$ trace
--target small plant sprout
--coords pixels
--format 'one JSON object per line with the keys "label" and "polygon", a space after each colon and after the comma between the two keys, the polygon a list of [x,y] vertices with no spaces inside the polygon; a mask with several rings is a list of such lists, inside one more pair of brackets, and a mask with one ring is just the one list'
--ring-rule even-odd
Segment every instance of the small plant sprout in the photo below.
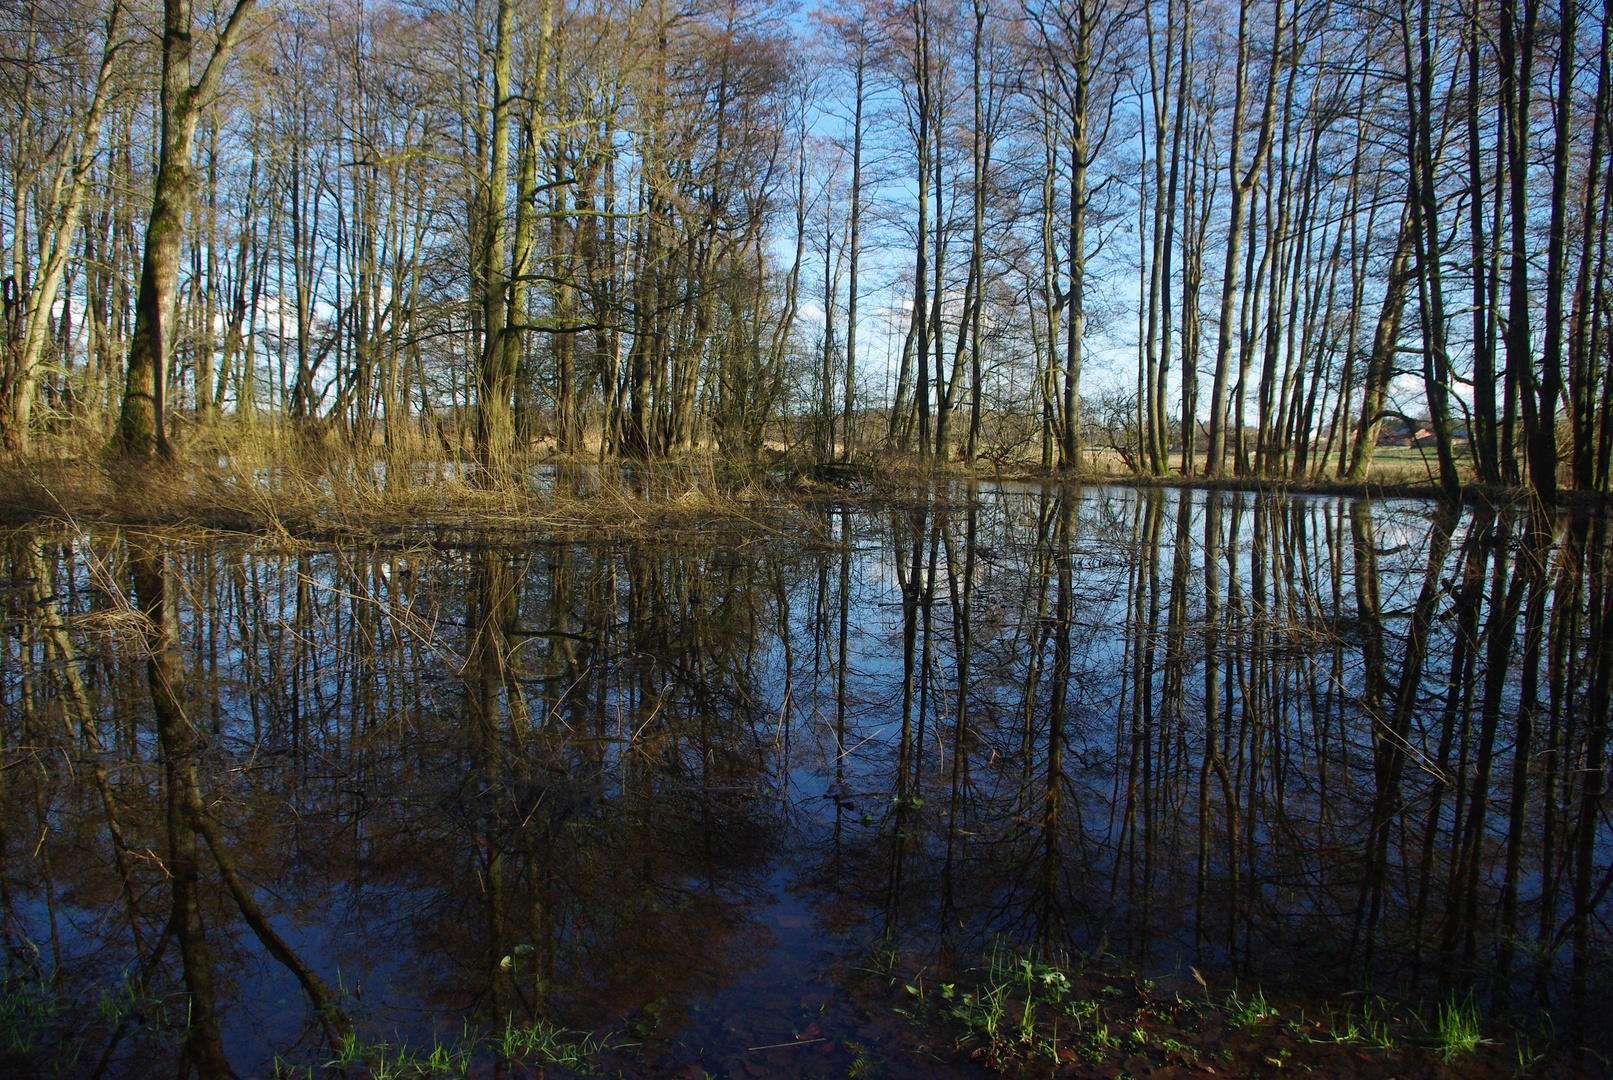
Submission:
{"label": "small plant sprout", "polygon": [[874,1077],[878,1072],[878,1061],[870,1055],[867,1048],[854,1041],[846,1041],[843,1046],[855,1056],[847,1069],[847,1077],[852,1079]]}
{"label": "small plant sprout", "polygon": [[1229,994],[1227,1005],[1228,1023],[1235,1028],[1246,1028],[1276,1018],[1279,1012],[1267,1002],[1262,992],[1257,990],[1252,998],[1246,1000],[1242,999],[1235,988]]}
{"label": "small plant sprout", "polygon": [[1055,1004],[1062,1002],[1064,995],[1068,993],[1070,986],[1067,976],[1062,972],[1055,969],[1048,969],[1041,977],[1041,981],[1045,995],[1050,997]]}
{"label": "small plant sprout", "polygon": [[348,1069],[358,1056],[360,1048],[357,1036],[351,1032],[342,1036],[340,1040],[333,1048],[333,1058],[324,1063],[324,1067],[343,1071]]}
{"label": "small plant sprout", "polygon": [[1006,984],[998,984],[985,991],[980,999],[983,1009],[981,1016],[981,1028],[991,1040],[995,1041],[1001,1021],[1006,1013],[1006,998],[1008,988]]}
{"label": "small plant sprout", "polygon": [[1168,1055],[1173,1054],[1179,1055],[1189,1062],[1196,1061],[1198,1056],[1196,1049],[1181,1042],[1174,1038],[1165,1038],[1158,1043],[1161,1050]]}

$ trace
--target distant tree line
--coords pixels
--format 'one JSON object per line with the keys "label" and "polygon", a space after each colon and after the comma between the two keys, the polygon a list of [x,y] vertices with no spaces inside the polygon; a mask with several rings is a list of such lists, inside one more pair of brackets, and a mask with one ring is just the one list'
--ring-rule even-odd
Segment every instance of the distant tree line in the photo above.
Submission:
{"label": "distant tree line", "polygon": [[6,249],[0,430],[15,455],[66,429],[92,432],[134,458],[165,452],[174,414],[342,435],[359,446],[466,437],[483,463],[504,461],[546,437],[555,451],[643,459],[703,450],[746,456],[779,437],[827,461],[885,448],[939,461],[1018,460],[1075,469],[1101,440],[1147,473],[1365,478],[1383,421],[1411,416],[1430,433],[1440,483],[1609,490],[1613,389],[1608,370],[1609,3],[1581,10],[1576,0],[1393,0],[1381,7],[1326,0],[856,0],[801,17],[781,6],[738,0],[330,0],[312,5],[265,0],[19,0],[0,13],[0,238]]}

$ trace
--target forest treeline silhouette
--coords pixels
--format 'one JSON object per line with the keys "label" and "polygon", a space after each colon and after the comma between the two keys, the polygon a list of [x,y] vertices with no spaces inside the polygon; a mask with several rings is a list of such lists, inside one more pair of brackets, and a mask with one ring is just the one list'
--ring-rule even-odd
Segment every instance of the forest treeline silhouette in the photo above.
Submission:
{"label": "forest treeline silhouette", "polygon": [[862,1],[804,14],[770,4],[509,0],[296,4],[243,0],[195,12],[191,0],[24,0],[0,13],[6,328],[0,430],[13,456],[107,450],[138,462],[200,437],[198,459],[266,430],[286,452],[308,440],[501,465],[534,453],[640,459],[792,449],[820,463],[884,452],[935,462],[1312,481],[1414,473],[1443,487],[1608,490],[1613,431],[1607,321],[1609,13],[1571,0],[1358,5],[1289,1]]}

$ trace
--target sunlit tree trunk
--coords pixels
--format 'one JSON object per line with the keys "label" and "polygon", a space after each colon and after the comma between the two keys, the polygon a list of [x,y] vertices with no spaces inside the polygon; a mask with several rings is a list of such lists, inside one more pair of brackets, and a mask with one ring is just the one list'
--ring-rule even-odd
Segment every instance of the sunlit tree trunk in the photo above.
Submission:
{"label": "sunlit tree trunk", "polygon": [[255,0],[238,0],[220,32],[201,77],[192,83],[192,0],[164,0],[163,15],[159,156],[144,247],[133,336],[128,356],[125,391],[115,444],[123,455],[138,459],[169,452],[165,429],[164,402],[168,373],[168,348],[175,328],[168,324],[174,309],[180,252],[193,186],[192,143],[200,112],[214,97],[224,69],[243,30]]}
{"label": "sunlit tree trunk", "polygon": [[[32,290],[28,289],[26,276],[9,278],[5,305],[8,328],[5,363],[0,372],[0,431],[8,451],[20,455],[29,449],[32,411],[40,366],[50,340],[53,311],[92,179],[93,167],[100,148],[100,130],[114,83],[113,68],[119,46],[122,0],[111,0],[106,15],[102,54],[91,98],[77,136],[76,155],[70,167],[64,165],[53,179],[47,210],[49,215],[41,230],[41,256]],[[20,246],[26,227],[23,221],[13,219],[14,237]],[[24,186],[19,183],[15,194],[21,199]]]}
{"label": "sunlit tree trunk", "polygon": [[[514,361],[519,356],[519,335],[508,327],[509,286],[507,210],[510,162],[511,56],[514,31],[513,0],[498,0],[493,62],[489,170],[479,209],[486,235],[482,243],[481,289],[483,296],[483,351],[477,367],[476,414],[476,458],[484,469],[495,470],[506,467],[514,449],[513,399],[515,383]],[[507,338],[515,339],[513,349],[507,343]]]}
{"label": "sunlit tree trunk", "polygon": [[1361,482],[1367,478],[1386,404],[1389,384],[1392,377],[1405,304],[1413,273],[1411,264],[1413,229],[1408,209],[1402,216],[1395,249],[1388,267],[1385,291],[1363,382],[1363,397],[1347,477]]}
{"label": "sunlit tree trunk", "polygon": [[865,28],[860,25],[853,30],[853,97],[851,178],[850,185],[847,314],[845,340],[845,364],[842,424],[844,432],[842,459],[849,462],[855,453],[856,433],[854,422],[857,364],[857,340],[860,284],[861,222],[863,207],[863,163],[865,128],[864,117],[869,59],[869,40]]}
{"label": "sunlit tree trunk", "polygon": [[1255,153],[1249,164],[1242,172],[1241,152],[1247,95],[1252,8],[1254,0],[1240,0],[1238,21],[1237,58],[1228,167],[1230,205],[1222,280],[1219,329],[1211,396],[1205,476],[1215,478],[1223,473],[1227,448],[1227,409],[1233,335],[1240,333],[1234,313],[1248,200],[1262,170],[1271,145],[1276,99],[1276,83],[1281,64],[1284,18],[1282,0],[1273,0],[1274,29],[1263,112]]}

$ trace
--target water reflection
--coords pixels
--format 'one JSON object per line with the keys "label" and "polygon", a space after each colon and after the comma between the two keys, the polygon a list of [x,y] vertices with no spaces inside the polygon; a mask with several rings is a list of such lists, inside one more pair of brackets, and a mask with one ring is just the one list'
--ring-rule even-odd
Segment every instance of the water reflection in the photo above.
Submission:
{"label": "water reflection", "polygon": [[581,545],[558,540],[283,547],[214,537],[19,532],[6,539],[1,879],[7,996],[57,1025],[24,1054],[79,1052],[77,1071],[170,1072],[179,1052],[205,1077],[358,1032],[436,1033],[508,1016],[634,1026],[645,1059],[668,1067],[790,1032],[791,1015],[828,999],[809,980],[823,958],[877,938],[940,961],[965,962],[999,939],[1048,948],[1103,949],[1156,969],[1186,963],[1317,989],[1371,985],[1416,996],[1473,991],[1497,1010],[1545,1008],[1595,1041],[1585,1004],[1608,991],[1610,829],[1604,804],[1613,663],[1613,564],[1605,519],[1546,522],[1517,511],[1212,492],[1030,489],[823,511],[822,542],[765,532]]}

